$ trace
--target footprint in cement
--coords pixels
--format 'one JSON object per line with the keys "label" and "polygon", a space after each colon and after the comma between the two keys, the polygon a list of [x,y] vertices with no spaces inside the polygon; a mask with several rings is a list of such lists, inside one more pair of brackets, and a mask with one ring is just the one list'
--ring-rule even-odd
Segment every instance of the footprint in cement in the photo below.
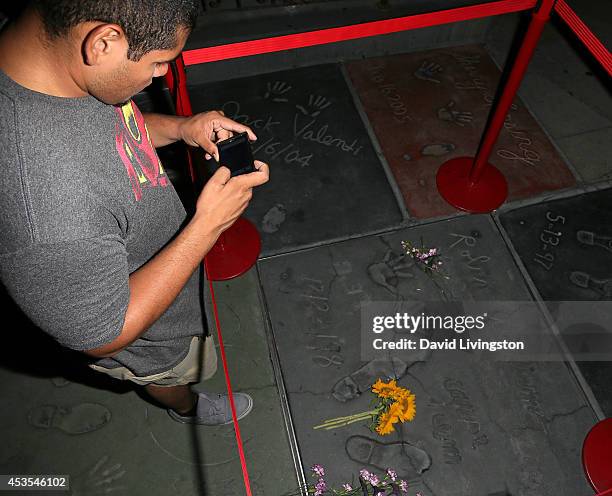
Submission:
{"label": "footprint in cement", "polygon": [[35,427],[46,429],[55,428],[60,430],[68,434],[82,434],[98,430],[109,422],[111,418],[111,413],[105,406],[95,403],[81,403],[70,407],[63,407],[55,405],[44,405],[33,408],[28,414],[28,422]]}
{"label": "footprint in cement", "polygon": [[371,386],[379,379],[398,379],[404,376],[408,367],[408,364],[396,358],[389,360],[374,360],[369,362],[364,366],[351,374],[343,378],[335,384],[332,390],[332,395],[337,401],[345,402],[356,398],[362,393],[370,390]]}
{"label": "footprint in cement", "polygon": [[262,230],[267,233],[273,233],[277,231],[286,218],[286,210],[283,204],[276,204],[264,215],[262,223]]}
{"label": "footprint in cement", "polygon": [[591,290],[599,294],[600,299],[610,299],[612,296],[612,278],[606,279],[600,279],[593,277],[589,274],[581,271],[572,271],[569,276],[570,281],[575,285],[582,288]]}
{"label": "footprint in cement", "polygon": [[429,469],[431,465],[431,458],[427,452],[407,442],[400,441],[398,442],[384,443],[364,436],[352,436],[347,439],[345,446],[346,451],[350,459],[358,463],[371,466],[381,471],[385,471],[389,467],[394,468],[402,479],[414,479]]}
{"label": "footprint in cement", "polygon": [[455,145],[451,143],[441,143],[439,144],[431,144],[424,146],[421,150],[421,154],[424,156],[442,156],[447,154],[455,150]]}
{"label": "footprint in cement", "polygon": [[583,244],[590,246],[598,246],[612,252],[612,237],[610,236],[597,235],[591,231],[579,230],[576,234],[578,241]]}
{"label": "footprint in cement", "polygon": [[63,377],[55,377],[51,379],[52,383],[57,387],[64,387],[73,383]]}

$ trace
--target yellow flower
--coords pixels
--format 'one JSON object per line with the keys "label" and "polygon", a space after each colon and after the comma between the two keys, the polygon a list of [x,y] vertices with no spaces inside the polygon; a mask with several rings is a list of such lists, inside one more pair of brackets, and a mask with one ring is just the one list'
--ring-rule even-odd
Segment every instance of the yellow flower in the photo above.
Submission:
{"label": "yellow flower", "polygon": [[377,433],[381,435],[385,435],[389,434],[394,431],[393,424],[398,421],[397,417],[389,414],[389,412],[385,412],[380,415],[378,424],[376,428]]}
{"label": "yellow flower", "polygon": [[399,421],[401,416],[403,412],[402,407],[398,402],[393,402],[389,407],[387,411],[387,412],[391,417],[396,419],[395,422]]}
{"label": "yellow flower", "polygon": [[411,421],[415,418],[416,412],[416,397],[410,390],[398,386],[396,380],[389,380],[389,382],[384,382],[379,378],[371,387],[372,391],[380,398],[373,410],[367,412],[326,420],[323,424],[315,426],[314,429],[324,429],[326,430],[344,426],[373,417],[376,425],[375,430],[379,435],[387,435],[395,431],[394,424],[400,422]]}
{"label": "yellow flower", "polygon": [[382,398],[387,398],[392,397],[396,393],[398,388],[397,385],[396,380],[391,380],[387,383],[382,382],[379,378],[372,387],[372,392],[376,394]]}
{"label": "yellow flower", "polygon": [[409,421],[413,420],[416,414],[416,408],[415,395],[410,393],[407,389],[405,393],[399,398],[398,398],[394,404],[399,406],[399,412],[398,417],[401,422]]}

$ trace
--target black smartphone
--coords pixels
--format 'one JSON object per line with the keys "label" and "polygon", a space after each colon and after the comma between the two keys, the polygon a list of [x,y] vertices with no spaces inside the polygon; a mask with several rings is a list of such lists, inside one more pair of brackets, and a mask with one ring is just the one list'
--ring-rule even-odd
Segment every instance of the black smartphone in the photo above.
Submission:
{"label": "black smartphone", "polygon": [[227,139],[217,143],[217,147],[219,152],[219,164],[230,169],[232,177],[243,174],[250,173],[256,171],[254,164],[254,160],[247,133],[243,132],[235,135]]}

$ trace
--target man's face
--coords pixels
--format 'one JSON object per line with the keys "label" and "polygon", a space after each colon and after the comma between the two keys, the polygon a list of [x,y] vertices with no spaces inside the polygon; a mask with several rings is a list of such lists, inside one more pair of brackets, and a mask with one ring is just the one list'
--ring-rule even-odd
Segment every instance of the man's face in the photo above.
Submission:
{"label": "man's face", "polygon": [[129,60],[127,56],[127,42],[124,50],[120,50],[103,65],[99,67],[88,81],[88,93],[107,104],[122,104],[151,84],[152,78],[165,75],[168,69],[168,64],[180,55],[190,31],[181,28],[177,34],[177,45],[173,49],[163,50],[154,50],[143,55],[140,60],[136,61]]}

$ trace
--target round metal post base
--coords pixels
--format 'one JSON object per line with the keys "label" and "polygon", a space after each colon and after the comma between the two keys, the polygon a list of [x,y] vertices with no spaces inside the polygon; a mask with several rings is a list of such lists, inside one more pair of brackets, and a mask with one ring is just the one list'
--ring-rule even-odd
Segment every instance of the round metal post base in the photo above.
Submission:
{"label": "round metal post base", "polygon": [[508,195],[508,188],[506,180],[502,173],[492,165],[487,163],[480,176],[478,182],[471,184],[469,177],[474,161],[472,157],[459,157],[447,161],[439,168],[436,178],[439,193],[449,204],[456,208],[472,213],[488,213],[496,209],[503,204]]}
{"label": "round metal post base", "polygon": [[241,217],[228,229],[224,231],[216,243],[206,256],[209,278],[214,281],[222,281],[237,277],[248,271],[256,262],[261,250],[261,241],[258,231],[252,223]]}
{"label": "round metal post base", "polygon": [[598,494],[612,494],[612,417],[601,421],[594,426],[587,435],[583,444],[582,455],[583,466],[587,477],[591,485]]}

